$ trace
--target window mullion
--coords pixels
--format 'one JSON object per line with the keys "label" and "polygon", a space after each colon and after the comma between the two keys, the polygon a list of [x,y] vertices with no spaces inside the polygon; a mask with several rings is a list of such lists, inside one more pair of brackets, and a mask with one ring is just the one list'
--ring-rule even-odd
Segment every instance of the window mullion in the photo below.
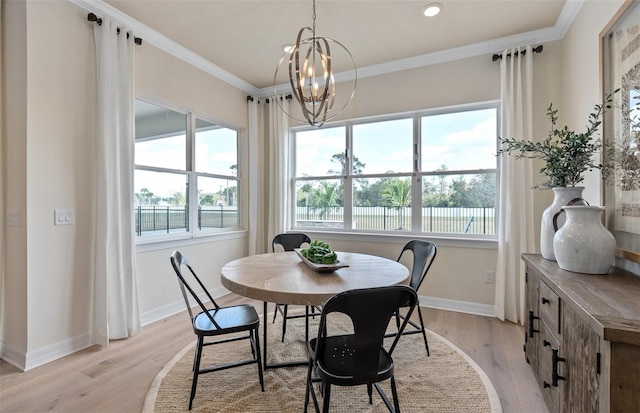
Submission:
{"label": "window mullion", "polygon": [[351,231],[353,226],[353,207],[352,209],[353,201],[353,182],[352,177],[353,165],[353,158],[352,125],[348,125],[345,129],[346,136],[345,137],[345,146],[346,150],[345,155],[345,175],[343,178],[343,223],[345,231]]}
{"label": "window mullion", "polygon": [[198,193],[197,189],[198,187],[197,176],[195,172],[195,116],[191,113],[188,114],[186,148],[187,157],[186,162],[188,174],[188,180],[187,185],[188,191],[187,196],[188,200],[189,228],[189,232],[194,236],[198,230]]}
{"label": "window mullion", "polygon": [[414,167],[412,179],[411,212],[412,212],[411,233],[418,234],[422,232],[422,179],[420,174],[421,168],[421,156],[420,152],[422,135],[420,118],[418,115],[414,115],[413,120],[413,147]]}

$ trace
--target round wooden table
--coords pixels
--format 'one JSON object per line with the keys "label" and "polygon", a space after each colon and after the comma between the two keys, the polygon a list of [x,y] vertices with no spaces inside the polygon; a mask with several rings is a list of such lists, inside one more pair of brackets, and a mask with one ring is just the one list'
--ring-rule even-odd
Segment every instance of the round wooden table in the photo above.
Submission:
{"label": "round wooden table", "polygon": [[[321,306],[332,296],[341,292],[354,289],[380,287],[406,283],[409,277],[409,271],[404,265],[386,258],[359,253],[337,252],[339,262],[350,266],[330,272],[316,272],[303,262],[296,252],[279,252],[255,255],[241,258],[225,264],[221,270],[221,282],[224,287],[237,294],[250,298],[263,301],[263,365],[265,369],[276,367],[287,367],[307,364],[309,360],[290,361],[271,364],[267,363],[267,302],[296,305],[313,306]],[[305,317],[305,341],[309,340],[308,317]]]}
{"label": "round wooden table", "polygon": [[365,254],[345,252],[337,252],[340,263],[350,265],[332,272],[317,272],[308,267],[295,252],[276,252],[245,257],[229,262],[223,266],[221,272],[221,284],[234,293],[261,301],[296,305],[319,306],[332,296],[346,290],[377,287],[406,283],[410,272],[404,265],[386,258]]}

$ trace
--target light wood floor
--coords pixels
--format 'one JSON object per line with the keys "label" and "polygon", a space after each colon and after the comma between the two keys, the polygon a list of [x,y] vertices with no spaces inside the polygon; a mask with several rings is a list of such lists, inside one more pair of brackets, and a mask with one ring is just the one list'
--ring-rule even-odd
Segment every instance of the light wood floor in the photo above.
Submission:
{"label": "light wood floor", "polygon": [[[186,311],[143,328],[141,334],[130,339],[115,341],[106,349],[90,348],[26,372],[21,372],[4,361],[0,361],[0,409],[1,413],[18,412],[110,412],[119,413],[140,412],[147,392],[154,378],[166,363],[181,349],[195,339]],[[504,413],[548,413],[541,394],[530,367],[525,360],[523,352],[523,328],[517,325],[492,318],[432,309],[423,309],[427,328],[443,336],[464,351],[482,368],[492,381],[500,397]],[[262,313],[262,304],[230,293],[217,301],[222,305],[250,302]],[[458,410],[464,413],[464,405]]]}

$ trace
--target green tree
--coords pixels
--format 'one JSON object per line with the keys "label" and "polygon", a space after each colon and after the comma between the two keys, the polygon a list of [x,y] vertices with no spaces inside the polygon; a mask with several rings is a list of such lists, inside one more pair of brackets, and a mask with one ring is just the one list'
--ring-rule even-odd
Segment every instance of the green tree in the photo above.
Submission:
{"label": "green tree", "polygon": [[[346,175],[346,162],[345,153],[341,152],[333,155],[331,159],[331,164],[337,164],[341,168],[338,170],[330,169],[328,172],[329,175]],[[362,174],[363,169],[366,165],[360,161],[357,157],[353,157],[352,172],[354,174]]]}
{"label": "green tree", "polygon": [[310,205],[313,211],[319,211],[320,219],[326,219],[330,211],[336,207],[341,206],[341,195],[337,183],[332,184],[326,181],[321,181],[319,187],[312,192],[310,198]]}
{"label": "green tree", "polygon": [[211,206],[216,204],[216,197],[211,193],[206,193],[206,194],[200,196],[200,205]]}
{"label": "green tree", "polygon": [[150,191],[145,187],[141,188],[139,194],[137,194],[137,197],[146,201],[143,203],[146,205],[150,205],[152,197],[154,196],[154,193]]}
{"label": "green tree", "polygon": [[170,200],[171,205],[177,206],[181,206],[185,205],[185,197],[183,193],[181,192],[174,192],[171,197]]}
{"label": "green tree", "polygon": [[297,200],[296,201],[296,206],[309,206],[310,197],[313,189],[311,184],[309,182],[305,182],[297,191],[296,196]]}
{"label": "green tree", "polygon": [[[449,206],[450,200],[449,198],[450,194],[446,179],[446,175],[435,176],[425,177],[423,180],[423,206],[436,207],[444,207]],[[443,164],[435,171],[439,172],[443,172],[448,170],[447,166]]]}
{"label": "green tree", "polygon": [[399,212],[399,229],[405,229],[404,220],[405,216],[405,208],[411,205],[411,181],[407,178],[391,178],[385,181],[381,194],[382,198],[387,206],[396,208]]}

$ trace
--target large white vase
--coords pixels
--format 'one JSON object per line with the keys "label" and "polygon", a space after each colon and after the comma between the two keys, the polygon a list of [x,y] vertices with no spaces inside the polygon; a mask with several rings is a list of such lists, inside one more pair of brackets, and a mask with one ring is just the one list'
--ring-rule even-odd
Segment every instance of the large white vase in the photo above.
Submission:
{"label": "large white vase", "polygon": [[562,208],[567,216],[566,222],[563,227],[558,229],[553,241],[555,255],[558,265],[562,269],[575,272],[591,274],[606,274],[615,261],[616,241],[612,234],[602,224],[601,214],[606,208],[598,206],[583,206],[566,206]]}
{"label": "large white vase", "polygon": [[[553,222],[554,215],[560,212],[561,208],[570,204],[581,203],[585,203],[582,197],[582,193],[585,187],[558,187],[553,189],[554,193],[554,199],[551,205],[545,209],[542,216],[541,223],[541,232],[540,245],[541,255],[548,260],[556,260],[554,252],[553,241],[555,233]],[[565,216],[563,214],[558,217],[558,228],[561,228],[565,222]]]}

